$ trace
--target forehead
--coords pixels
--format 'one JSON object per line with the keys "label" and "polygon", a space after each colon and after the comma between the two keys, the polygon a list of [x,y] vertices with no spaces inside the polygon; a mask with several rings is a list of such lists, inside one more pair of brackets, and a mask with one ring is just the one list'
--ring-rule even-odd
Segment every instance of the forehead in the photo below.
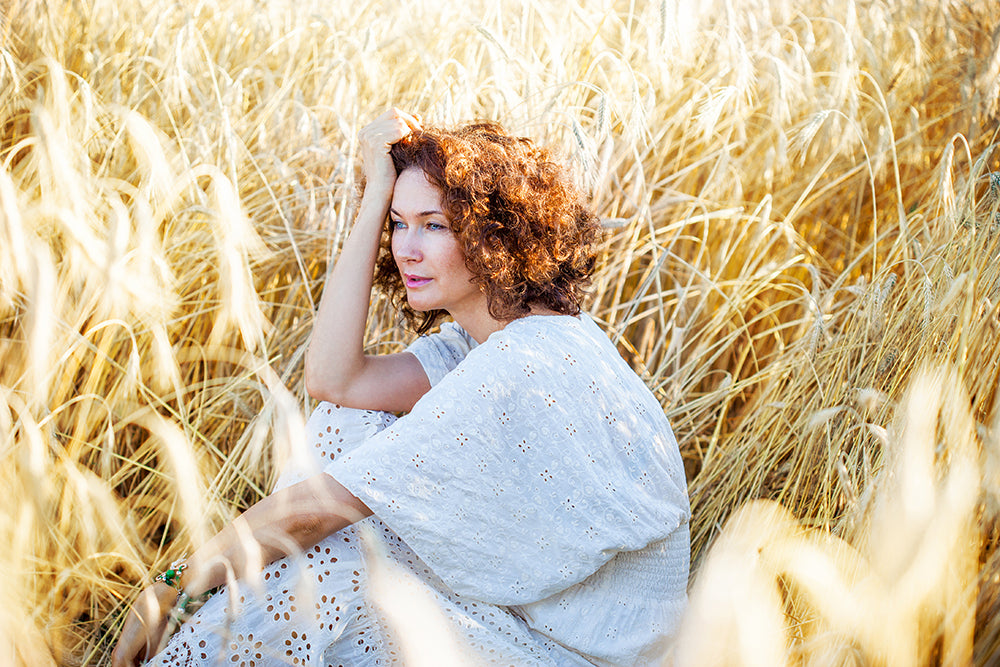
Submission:
{"label": "forehead", "polygon": [[393,192],[392,207],[397,213],[424,213],[430,211],[442,211],[442,191],[428,180],[424,171],[416,167],[412,167],[405,170],[397,177]]}

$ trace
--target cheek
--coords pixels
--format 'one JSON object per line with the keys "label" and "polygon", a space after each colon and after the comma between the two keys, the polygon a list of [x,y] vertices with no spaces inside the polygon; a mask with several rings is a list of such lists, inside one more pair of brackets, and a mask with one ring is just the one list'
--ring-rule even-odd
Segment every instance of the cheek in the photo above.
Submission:
{"label": "cheek", "polygon": [[460,244],[457,238],[452,237],[449,241],[447,248],[444,248],[443,257],[452,273],[468,274],[468,271],[465,261],[465,257]]}

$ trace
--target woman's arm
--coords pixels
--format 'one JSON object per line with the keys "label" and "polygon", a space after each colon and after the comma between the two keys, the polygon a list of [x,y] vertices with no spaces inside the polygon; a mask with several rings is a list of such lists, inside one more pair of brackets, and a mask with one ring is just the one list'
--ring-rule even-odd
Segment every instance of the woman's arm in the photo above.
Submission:
{"label": "woman's arm", "polygon": [[[185,593],[193,597],[225,583],[229,574],[238,579],[256,576],[262,567],[284,556],[307,549],[338,530],[370,514],[370,509],[327,473],[321,473],[260,500],[197,550],[187,561],[181,580]],[[158,582],[143,591],[128,615],[112,658],[114,667],[129,667],[141,656],[150,657],[157,649],[166,627],[169,613],[179,593],[166,584]]]}
{"label": "woman's arm", "polygon": [[330,475],[319,473],[303,481],[281,490],[260,500],[196,551],[187,561],[188,568],[184,573],[184,589],[189,595],[195,596],[225,583],[228,570],[237,578],[256,575],[261,567],[289,554],[308,549],[329,535],[371,514],[371,510]]}
{"label": "woman's arm", "polygon": [[363,341],[368,315],[374,269],[383,227],[390,206],[396,175],[389,151],[392,145],[421,126],[414,116],[393,108],[362,129],[359,136],[366,185],[355,223],[326,282],[317,313],[305,363],[305,382],[308,393],[314,398],[350,407],[391,411],[406,411],[431,387],[420,364],[413,355],[407,353],[373,356],[364,354]]}

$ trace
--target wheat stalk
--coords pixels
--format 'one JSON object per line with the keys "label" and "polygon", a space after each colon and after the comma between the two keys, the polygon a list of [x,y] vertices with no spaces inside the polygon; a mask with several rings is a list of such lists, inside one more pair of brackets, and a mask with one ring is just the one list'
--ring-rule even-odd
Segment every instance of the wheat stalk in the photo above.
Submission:
{"label": "wheat stalk", "polygon": [[[1000,646],[996,570],[996,408],[1000,279],[996,257],[995,143],[997,14],[989,4],[848,3],[836,1],[601,3],[514,2],[414,3],[391,8],[375,2],[144,2],[7,0],[0,9],[0,487],[12,501],[0,513],[2,588],[0,663],[104,664],[126,606],[149,574],[265,493],[308,405],[302,383],[301,358],[324,275],[350,224],[355,198],[357,129],[391,103],[442,124],[489,117],[560,148],[590,191],[610,234],[588,307],[660,399],[678,434],[690,483],[697,590],[717,590],[731,579],[712,564],[751,544],[765,547],[724,624],[699,619],[697,592],[682,640],[695,656],[705,636],[726,646],[728,662],[780,664],[931,662],[936,645],[952,664],[991,664]],[[954,490],[954,533],[936,522],[930,534],[979,540],[979,549],[955,553],[954,567],[930,558],[922,594],[892,608],[890,590],[857,583],[893,553],[870,529],[880,521],[906,525],[886,475],[920,401],[940,407],[938,460],[912,476],[923,485],[967,469],[969,447],[982,449],[979,514]],[[385,302],[376,298],[366,342],[373,351],[396,351],[409,337]],[[892,620],[862,628],[843,619],[862,602]],[[743,641],[751,608],[769,620],[755,644]],[[721,531],[729,517],[754,498],[783,505],[751,505],[735,533]],[[949,391],[905,399],[906,388],[929,382]],[[798,582],[790,594],[773,595],[776,571]],[[971,648],[968,613],[978,586]]]}

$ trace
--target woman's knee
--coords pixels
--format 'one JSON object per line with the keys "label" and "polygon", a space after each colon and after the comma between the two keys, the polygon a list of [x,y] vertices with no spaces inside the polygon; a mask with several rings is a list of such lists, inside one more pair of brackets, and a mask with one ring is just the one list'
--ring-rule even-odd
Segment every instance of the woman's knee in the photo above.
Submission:
{"label": "woman's knee", "polygon": [[373,410],[365,410],[340,406],[329,402],[320,402],[307,420],[304,431],[305,438],[301,441],[289,443],[289,449],[284,456],[277,456],[281,472],[273,490],[281,489],[303,480],[324,469],[336,459],[359,446],[395,421],[396,417],[390,413]]}

